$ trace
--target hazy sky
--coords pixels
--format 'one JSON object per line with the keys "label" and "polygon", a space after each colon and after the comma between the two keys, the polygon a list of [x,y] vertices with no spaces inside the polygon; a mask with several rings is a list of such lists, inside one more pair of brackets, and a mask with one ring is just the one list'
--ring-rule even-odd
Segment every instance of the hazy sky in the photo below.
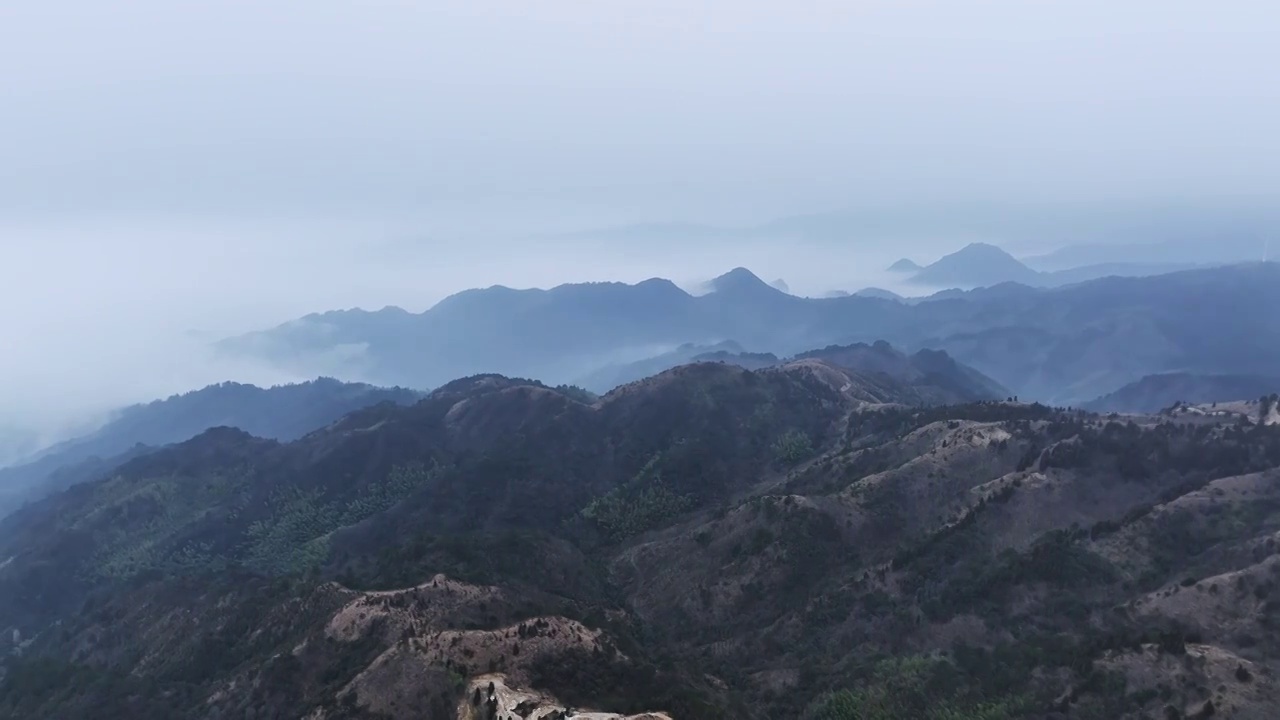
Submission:
{"label": "hazy sky", "polygon": [[1276,192],[1280,187],[1276,67],[1280,67],[1280,7],[1270,0],[1074,0],[1070,2],[870,0],[830,2],[543,0],[539,2],[334,0],[120,0],[17,0],[0,6],[0,90],[4,111],[2,207],[13,216],[186,213],[335,214],[440,213],[451,216],[505,202],[523,209],[539,204],[645,215],[764,217],[884,198],[1060,198]]}
{"label": "hazy sky", "polygon": [[[836,2],[541,0],[537,2],[330,0],[11,0],[0,4],[0,303],[0,416],[66,415],[68,408],[136,399],[236,374],[263,381],[270,374],[204,363],[202,338],[268,324],[311,310],[396,303],[416,310],[461,287],[664,274],[691,280],[739,264],[763,264],[762,274],[799,274],[818,266],[829,276],[802,278],[803,290],[839,281],[830,261],[769,247],[710,245],[677,255],[615,244],[549,249],[526,237],[534,233],[669,219],[744,225],[792,214],[891,205],[928,211],[934,206],[1032,207],[1042,203],[1219,202],[1266,205],[1280,198],[1280,85],[1280,5],[1272,0],[1075,0],[1071,2],[860,0]],[[868,266],[904,250],[900,242],[877,253],[873,236],[854,259]],[[921,236],[923,260],[963,237]]]}

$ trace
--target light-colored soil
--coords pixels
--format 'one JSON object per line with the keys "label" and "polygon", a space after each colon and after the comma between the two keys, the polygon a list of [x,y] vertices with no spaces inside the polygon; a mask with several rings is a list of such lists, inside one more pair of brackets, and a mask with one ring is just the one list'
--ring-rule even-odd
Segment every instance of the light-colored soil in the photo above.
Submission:
{"label": "light-colored soil", "polygon": [[[627,716],[606,712],[568,708],[549,695],[535,691],[508,686],[508,677],[502,674],[489,674],[477,677],[468,685],[466,695],[458,707],[458,720],[483,720],[487,718],[488,687],[492,682],[494,689],[493,698],[498,702],[495,717],[503,720],[521,718],[525,720],[560,720],[564,718],[571,720],[673,720],[666,713],[649,713]],[[480,691],[482,700],[479,706],[473,704],[476,690]]]}
{"label": "light-colored soil", "polygon": [[1216,646],[1188,644],[1185,655],[1162,653],[1154,646],[1144,646],[1141,652],[1113,653],[1099,663],[1102,667],[1124,673],[1131,691],[1152,690],[1161,691],[1169,697],[1159,703],[1177,708],[1182,717],[1204,717],[1207,702],[1212,704],[1212,716],[1240,720],[1275,720],[1280,702],[1280,688],[1264,668]]}

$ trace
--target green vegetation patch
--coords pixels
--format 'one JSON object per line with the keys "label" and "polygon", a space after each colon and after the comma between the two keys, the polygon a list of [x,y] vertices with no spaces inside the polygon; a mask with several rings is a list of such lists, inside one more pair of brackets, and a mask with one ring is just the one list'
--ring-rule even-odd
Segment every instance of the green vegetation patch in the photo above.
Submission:
{"label": "green vegetation patch", "polygon": [[808,435],[798,430],[793,429],[784,433],[773,443],[772,448],[776,461],[785,465],[794,465],[810,457],[814,451],[812,440]]}
{"label": "green vegetation patch", "polygon": [[318,566],[329,554],[329,536],[337,529],[355,524],[393,507],[425,484],[439,472],[439,466],[428,468],[420,462],[394,467],[385,480],[367,485],[360,494],[345,503],[326,502],[322,494],[291,488],[273,501],[272,517],[253,523],[247,531],[248,547],[245,557],[246,564],[253,569],[271,574],[300,574]]}
{"label": "green vegetation patch", "polygon": [[845,689],[825,695],[813,704],[805,715],[810,720],[902,720],[906,718],[917,718],[921,720],[1008,720],[1022,715],[1026,701],[1016,697],[1004,697],[993,701],[975,698],[956,667],[944,659],[921,657],[907,657],[888,660],[879,663],[868,683],[856,689]]}
{"label": "green vegetation patch", "polygon": [[[328,537],[337,529],[358,523],[394,506],[425,485],[439,472],[439,466],[414,463],[392,468],[384,480],[367,484],[348,499],[336,499],[322,490],[304,490],[293,485],[274,493],[267,503],[267,514],[244,526],[239,518],[247,513],[248,486],[252,484],[253,473],[221,474],[195,478],[165,476],[139,483],[111,480],[99,490],[104,498],[97,548],[86,568],[90,574],[103,579],[124,579],[155,570],[169,574],[216,572],[237,564],[270,575],[300,574],[318,566],[329,553]],[[218,523],[224,540],[217,544],[200,533]],[[230,524],[232,536],[226,540],[226,524]]]}
{"label": "green vegetation patch", "polygon": [[662,455],[655,455],[633,479],[592,501],[580,513],[583,518],[593,522],[610,540],[619,540],[667,524],[680,514],[688,511],[695,506],[695,498],[677,492],[664,482],[660,464]]}

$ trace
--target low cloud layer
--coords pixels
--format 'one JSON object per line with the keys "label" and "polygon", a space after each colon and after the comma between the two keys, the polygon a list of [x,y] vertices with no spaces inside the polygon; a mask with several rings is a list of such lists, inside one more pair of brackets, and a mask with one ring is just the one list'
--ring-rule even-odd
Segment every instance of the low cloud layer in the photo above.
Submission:
{"label": "low cloud layer", "polygon": [[[666,276],[691,286],[740,264],[807,294],[883,283],[882,267],[903,254],[925,261],[977,239],[1032,253],[1086,237],[1108,242],[1156,240],[1189,224],[1163,220],[1167,208],[1193,205],[1233,218],[1273,205],[1280,192],[1280,108],[1270,70],[1280,64],[1280,12],[1271,1],[1018,3],[1014,2],[755,2],[365,2],[330,0],[186,4],[148,0],[119,5],[79,0],[0,6],[0,158],[0,424],[56,434],[112,407],[228,379],[268,383],[297,379],[276,370],[212,358],[208,342],[319,310],[396,304],[420,312],[448,293],[476,285],[550,286],[561,282]],[[800,246],[793,232],[735,234],[778,217],[828,211],[872,213],[859,221],[812,231]],[[670,221],[668,232],[567,232]],[[1112,219],[1115,209],[1153,219],[1146,224]]]}
{"label": "low cloud layer", "polygon": [[[656,241],[649,230],[640,239],[612,230],[582,235],[492,235],[483,240],[432,239],[387,226],[328,223],[204,223],[36,225],[9,228],[0,266],[0,302],[5,353],[0,354],[0,421],[54,435],[91,421],[108,409],[226,380],[270,384],[307,378],[274,368],[214,355],[211,344],[218,339],[275,325],[313,312],[354,307],[375,309],[391,304],[419,313],[447,295],[467,288],[503,284],[515,287],[549,287],[565,282],[604,280],[635,282],[654,276],[668,277],[691,289],[737,265],[746,265],[770,280],[781,276],[795,292],[819,294],[831,289],[856,289],[879,279],[897,247],[800,245],[776,238],[735,237],[731,231],[704,230],[686,240]],[[656,232],[659,239],[681,234],[675,230]]]}

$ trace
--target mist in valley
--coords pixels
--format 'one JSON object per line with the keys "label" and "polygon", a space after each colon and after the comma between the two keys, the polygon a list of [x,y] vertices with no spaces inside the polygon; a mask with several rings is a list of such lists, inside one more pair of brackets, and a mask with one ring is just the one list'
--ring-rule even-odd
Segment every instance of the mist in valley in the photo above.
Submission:
{"label": "mist in valley", "polygon": [[[1252,259],[1277,226],[1273,201],[1280,192],[1280,102],[1264,91],[1277,54],[1268,30],[1275,12],[1267,2],[1233,2],[1207,17],[1191,3],[1080,3],[1029,8],[1023,3],[817,3],[795,14],[768,3],[609,3],[542,3],[535,13],[510,3],[231,3],[189,8],[151,0],[121,8],[66,0],[0,8],[0,92],[6,109],[0,148],[7,170],[0,178],[0,424],[24,451],[99,423],[112,408],[228,380],[274,385],[316,375],[211,351],[213,342],[326,310],[396,306],[419,313],[453,292],[495,285],[548,288],[563,283],[668,278],[690,291],[739,265],[798,294],[816,297],[874,287],[916,296],[945,288],[909,286],[884,268],[903,256],[926,264],[971,242],[991,242],[1022,258],[1089,243],[1142,246],[1172,239],[1211,249],[1200,262]],[[315,367],[363,381],[358,365]]]}
{"label": "mist in valley", "polygon": [[1280,6],[1273,0],[973,0],[609,0],[216,0],[11,0],[0,3],[0,720],[307,718],[311,720],[858,720],[900,718],[967,720],[1275,719],[1280,705],[1280,185]]}

